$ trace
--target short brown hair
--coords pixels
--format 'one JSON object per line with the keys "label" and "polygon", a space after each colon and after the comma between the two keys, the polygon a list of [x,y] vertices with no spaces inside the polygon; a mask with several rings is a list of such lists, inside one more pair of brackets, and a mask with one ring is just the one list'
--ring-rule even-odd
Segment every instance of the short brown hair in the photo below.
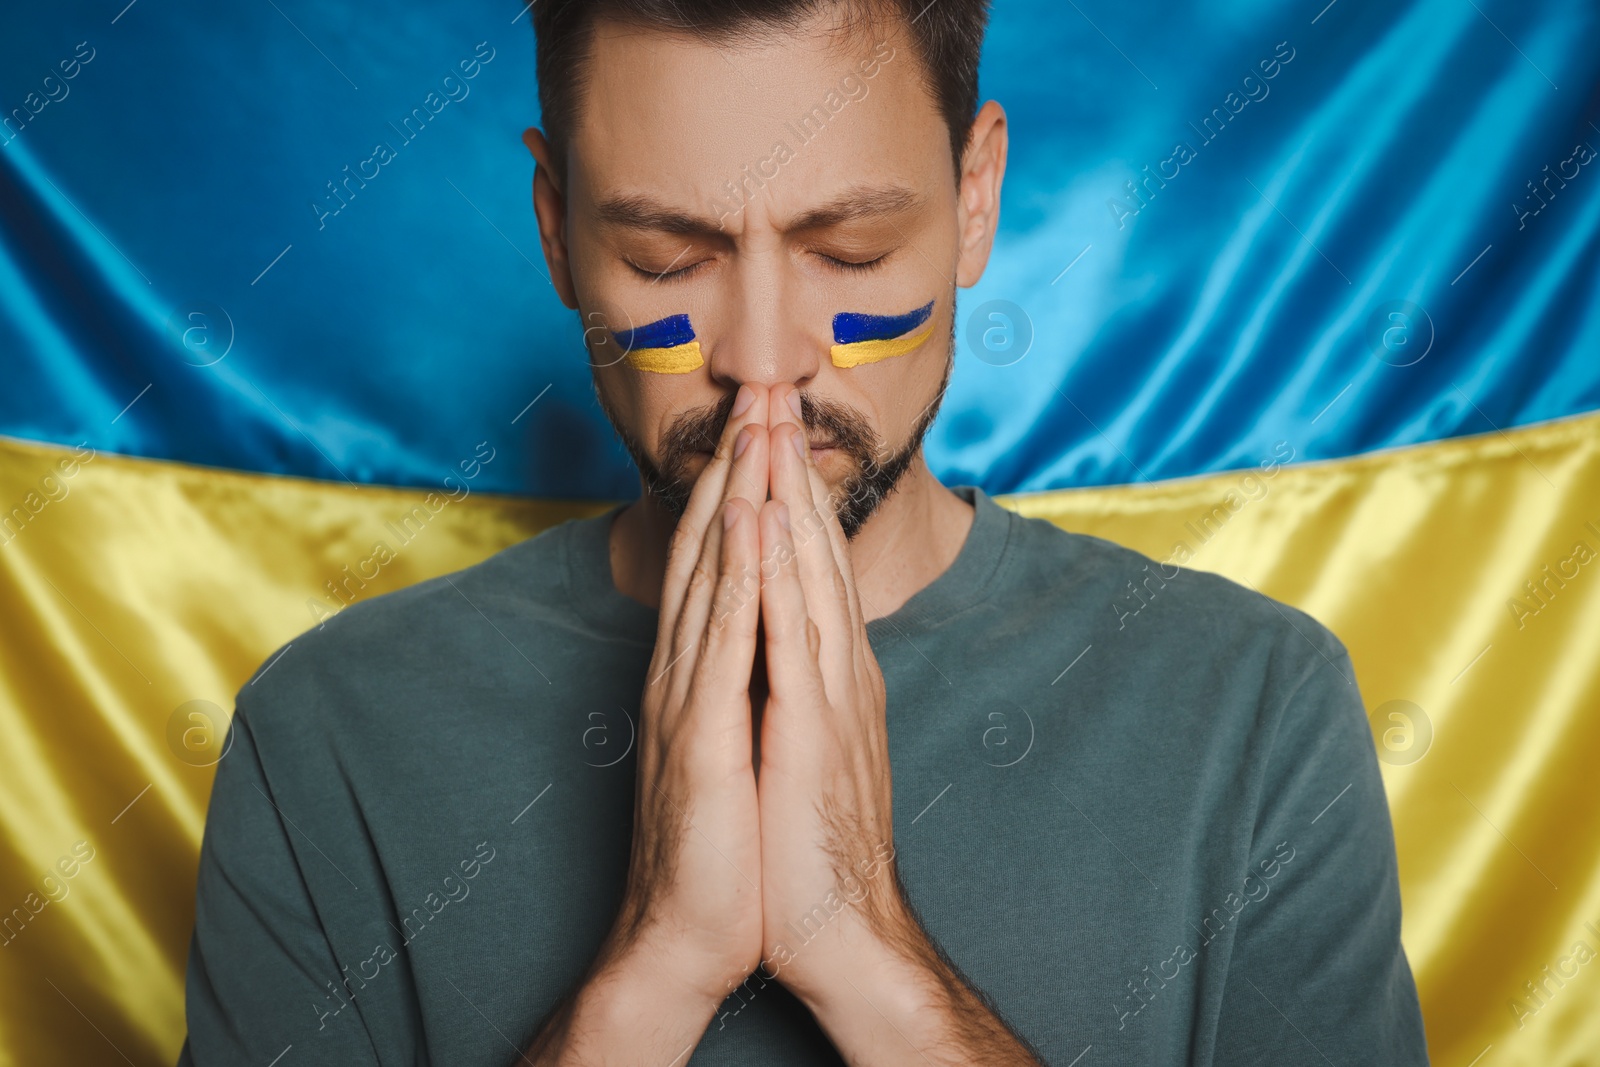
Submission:
{"label": "short brown hair", "polygon": [[907,26],[922,65],[925,81],[947,125],[958,175],[978,101],[978,68],[988,16],[989,0],[532,0],[533,22],[537,40],[537,77],[544,128],[559,166],[565,167],[566,144],[581,95],[581,80],[594,24],[603,18],[721,41],[757,36],[761,31],[798,24],[803,19],[831,7],[845,6],[847,15],[899,17]]}

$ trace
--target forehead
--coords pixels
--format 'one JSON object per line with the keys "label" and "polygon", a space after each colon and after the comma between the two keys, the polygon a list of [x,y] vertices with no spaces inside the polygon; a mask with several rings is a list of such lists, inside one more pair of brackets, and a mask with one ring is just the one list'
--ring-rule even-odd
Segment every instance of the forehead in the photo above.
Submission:
{"label": "forehead", "polygon": [[825,12],[793,25],[765,27],[732,38],[711,40],[603,19],[595,27],[570,143],[572,174],[597,197],[645,192],[715,216],[737,194],[737,203],[783,212],[798,211],[847,187],[880,178],[916,185],[952,174],[946,126],[924,81],[911,41],[899,19],[861,20],[846,30]]}

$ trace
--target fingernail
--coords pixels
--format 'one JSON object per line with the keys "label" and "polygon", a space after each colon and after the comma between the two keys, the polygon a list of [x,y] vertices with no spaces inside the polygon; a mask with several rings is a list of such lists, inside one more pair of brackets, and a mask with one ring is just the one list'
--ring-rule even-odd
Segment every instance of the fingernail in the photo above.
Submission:
{"label": "fingernail", "polygon": [[785,531],[790,531],[790,517],[788,505],[781,502],[777,510],[778,518],[782,526]]}
{"label": "fingernail", "polygon": [[803,461],[807,458],[807,453],[808,449],[802,432],[797,429],[792,436],[792,442],[799,458]]}
{"label": "fingernail", "polygon": [[733,451],[734,458],[738,458],[749,445],[752,433],[749,427],[744,427],[737,436]]}
{"label": "fingernail", "polygon": [[754,402],[754,392],[746,385],[741,385],[736,396],[736,401],[731,414],[736,417],[744,414]]}
{"label": "fingernail", "polygon": [[791,390],[788,396],[788,403],[796,418],[798,419],[802,418],[802,406],[800,394],[797,390]]}
{"label": "fingernail", "polygon": [[724,525],[725,529],[729,529],[733,525],[737,518],[737,513],[731,501],[724,505]]}

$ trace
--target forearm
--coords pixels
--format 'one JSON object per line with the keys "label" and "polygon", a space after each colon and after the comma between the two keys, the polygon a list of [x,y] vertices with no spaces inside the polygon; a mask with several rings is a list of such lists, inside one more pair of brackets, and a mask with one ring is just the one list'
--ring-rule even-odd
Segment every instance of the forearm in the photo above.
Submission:
{"label": "forearm", "polygon": [[669,960],[634,949],[625,951],[604,950],[582,983],[551,1013],[527,1053],[516,1062],[541,1066],[653,1062],[668,1067],[681,1065],[704,1034],[719,1001],[699,991],[670,969]]}

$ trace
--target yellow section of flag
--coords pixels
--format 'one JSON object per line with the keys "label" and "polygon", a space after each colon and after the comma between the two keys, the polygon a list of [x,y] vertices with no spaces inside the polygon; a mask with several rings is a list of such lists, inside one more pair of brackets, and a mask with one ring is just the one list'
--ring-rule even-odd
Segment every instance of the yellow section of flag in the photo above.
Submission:
{"label": "yellow section of flag", "polygon": [[[1580,940],[1599,951],[1600,848],[1593,764],[1600,733],[1600,413],[1537,426],[1358,457],[1135,486],[997,497],[1002,505],[1181,564],[1218,572],[1313,614],[1347,643],[1369,708],[1395,822],[1403,893],[1405,945],[1418,981],[1434,1061],[1467,1064],[1492,1043],[1494,1064],[1578,1064],[1600,1046],[1600,980],[1549,981]],[[197,859],[214,758],[236,691],[272,652],[353,598],[369,597],[469,565],[562,520],[599,513],[609,502],[565,502],[364,487],[146,461],[0,438],[0,733],[6,740],[0,806],[0,1063],[115,1062],[109,1042],[133,1063],[171,1065],[184,1038],[183,989]]]}

